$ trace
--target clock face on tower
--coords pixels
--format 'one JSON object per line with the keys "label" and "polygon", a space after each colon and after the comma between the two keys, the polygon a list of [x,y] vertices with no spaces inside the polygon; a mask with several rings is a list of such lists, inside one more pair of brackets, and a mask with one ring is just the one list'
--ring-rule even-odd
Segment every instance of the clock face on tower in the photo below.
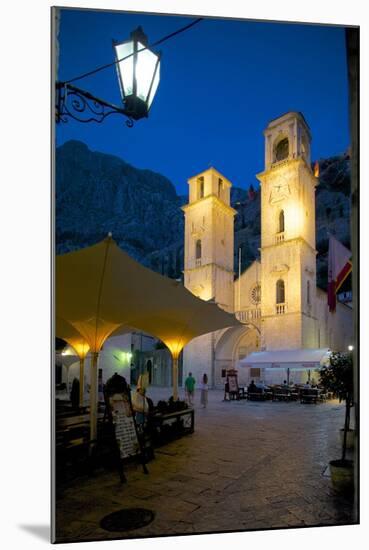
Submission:
{"label": "clock face on tower", "polygon": [[274,204],[278,202],[283,199],[288,198],[290,194],[290,188],[288,182],[284,176],[278,176],[275,180],[271,187],[271,191],[269,199],[270,204]]}

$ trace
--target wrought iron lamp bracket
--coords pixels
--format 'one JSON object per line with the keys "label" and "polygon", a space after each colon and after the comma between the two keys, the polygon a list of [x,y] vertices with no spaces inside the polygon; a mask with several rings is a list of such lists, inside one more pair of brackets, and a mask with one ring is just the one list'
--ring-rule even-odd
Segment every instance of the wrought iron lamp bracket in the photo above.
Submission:
{"label": "wrought iron lamp bracket", "polygon": [[109,116],[113,114],[123,115],[127,119],[125,122],[127,126],[131,128],[134,123],[132,118],[128,112],[124,109],[92,95],[91,93],[67,83],[56,82],[56,97],[55,114],[57,123],[61,122],[66,123],[70,118],[83,123],[94,122],[101,123]]}

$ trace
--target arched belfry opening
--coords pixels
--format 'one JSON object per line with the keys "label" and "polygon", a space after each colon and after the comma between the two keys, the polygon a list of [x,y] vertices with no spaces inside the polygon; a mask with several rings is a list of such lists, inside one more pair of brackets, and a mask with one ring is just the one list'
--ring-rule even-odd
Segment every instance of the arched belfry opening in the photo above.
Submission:
{"label": "arched belfry opening", "polygon": [[285,137],[277,141],[274,150],[274,162],[279,162],[288,158],[289,156],[289,141],[287,137]]}
{"label": "arched belfry opening", "polygon": [[284,304],[285,302],[285,284],[283,280],[281,279],[279,279],[276,284],[276,304]]}
{"label": "arched belfry opening", "polygon": [[278,221],[278,233],[281,233],[285,231],[285,219],[284,210],[282,210],[279,212]]}
{"label": "arched belfry opening", "polygon": [[200,239],[199,238],[196,242],[196,246],[195,255],[196,260],[200,260],[202,255],[202,244]]}
{"label": "arched belfry opening", "polygon": [[205,177],[201,176],[198,179],[198,198],[200,199],[204,198],[205,187],[204,178]]}

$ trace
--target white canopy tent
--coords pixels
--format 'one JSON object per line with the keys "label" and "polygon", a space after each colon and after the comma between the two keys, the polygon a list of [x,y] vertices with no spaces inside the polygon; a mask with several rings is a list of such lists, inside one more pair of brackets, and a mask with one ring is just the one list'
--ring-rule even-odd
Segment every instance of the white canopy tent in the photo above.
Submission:
{"label": "white canopy tent", "polygon": [[120,249],[110,235],[106,239],[92,246],[57,256],[55,264],[55,309],[56,313],[55,334],[73,346],[81,360],[80,379],[83,380],[83,361],[88,352],[91,352],[90,383],[90,413],[91,441],[95,443],[97,435],[98,361],[98,356],[105,341],[112,335],[128,331],[130,326],[158,337],[168,348],[172,354],[173,384],[173,398],[178,400],[178,357],[184,346],[194,338],[207,333],[233,326],[240,326],[240,322],[233,315],[223,310],[214,303],[208,303],[195,296],[180,283],[150,270],[131,258]]}
{"label": "white canopy tent", "polygon": [[278,370],[286,370],[288,379],[290,371],[306,371],[309,373],[313,370],[318,370],[328,363],[331,351],[327,348],[320,348],[316,349],[300,349],[278,350],[273,350],[253,352],[241,360],[237,365],[241,368],[254,368]]}

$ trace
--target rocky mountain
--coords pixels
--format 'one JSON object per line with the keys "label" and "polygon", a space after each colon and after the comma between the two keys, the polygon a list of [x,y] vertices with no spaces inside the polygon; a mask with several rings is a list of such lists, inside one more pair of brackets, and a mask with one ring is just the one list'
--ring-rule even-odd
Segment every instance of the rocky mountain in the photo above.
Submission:
{"label": "rocky mountain", "polygon": [[183,220],[180,207],[184,200],[177,196],[174,186],[167,178],[149,170],[138,170],[117,157],[90,151],[86,145],[77,141],[69,141],[56,150],[56,249],[58,254],[84,247],[97,242],[111,232],[118,245],[139,261],[144,262],[148,255],[157,250],[161,250],[180,240],[183,234]]}
{"label": "rocky mountain", "polygon": [[[57,148],[56,155],[56,253],[60,254],[96,243],[111,232],[118,245],[136,259],[155,270],[174,278],[180,278],[183,270],[183,254],[184,220],[180,206],[187,202],[187,197],[177,195],[174,185],[165,177],[149,170],[137,169],[118,157],[92,151],[84,144],[78,141],[70,141]],[[326,287],[328,242],[328,233],[334,234],[342,242],[350,248],[350,157],[347,154],[320,160],[320,183],[316,191],[317,267],[318,286]],[[260,193],[251,186],[249,190],[232,187],[231,202],[238,214],[235,218],[235,271],[238,272],[238,249],[241,248],[242,271],[257,257],[260,244]]]}

